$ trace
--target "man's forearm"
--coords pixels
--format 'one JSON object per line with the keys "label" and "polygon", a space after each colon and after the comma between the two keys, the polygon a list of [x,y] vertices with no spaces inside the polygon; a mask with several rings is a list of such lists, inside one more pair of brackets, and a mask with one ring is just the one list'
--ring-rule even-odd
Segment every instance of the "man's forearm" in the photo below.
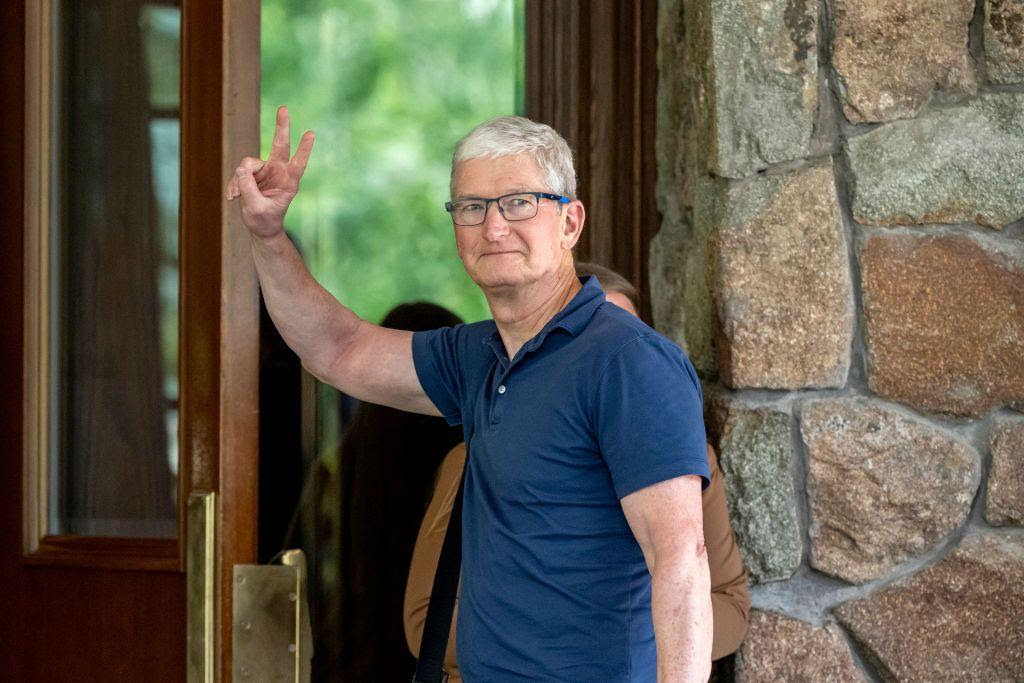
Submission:
{"label": "man's forearm", "polygon": [[658,683],[675,683],[683,681],[706,681],[710,674],[713,629],[709,574],[706,553],[696,556],[669,559],[660,557],[652,575],[652,611],[658,658]]}
{"label": "man's forearm", "polygon": [[357,330],[361,322],[357,315],[342,305],[313,278],[298,252],[284,231],[271,238],[251,237],[254,261],[267,308],[277,328],[288,345],[300,358],[307,370],[320,377],[325,376],[340,351]]}

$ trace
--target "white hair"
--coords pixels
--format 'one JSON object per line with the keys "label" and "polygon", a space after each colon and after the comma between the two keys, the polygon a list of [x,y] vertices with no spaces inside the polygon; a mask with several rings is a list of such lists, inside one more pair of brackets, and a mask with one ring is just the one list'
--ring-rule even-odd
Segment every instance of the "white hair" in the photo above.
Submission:
{"label": "white hair", "polygon": [[576,179],[572,152],[565,140],[552,127],[517,116],[503,116],[493,118],[478,125],[456,144],[452,160],[450,191],[454,198],[457,169],[461,163],[470,159],[483,158],[494,159],[529,152],[545,177],[549,191],[574,199],[576,192]]}

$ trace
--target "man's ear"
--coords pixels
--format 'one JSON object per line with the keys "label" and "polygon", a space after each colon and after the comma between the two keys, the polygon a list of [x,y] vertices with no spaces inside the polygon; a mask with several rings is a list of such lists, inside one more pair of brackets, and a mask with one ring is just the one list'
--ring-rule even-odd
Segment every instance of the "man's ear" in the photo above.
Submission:
{"label": "man's ear", "polygon": [[585,220],[585,209],[583,204],[578,200],[573,200],[564,206],[566,216],[562,233],[562,245],[564,249],[570,250],[576,245],[580,238]]}

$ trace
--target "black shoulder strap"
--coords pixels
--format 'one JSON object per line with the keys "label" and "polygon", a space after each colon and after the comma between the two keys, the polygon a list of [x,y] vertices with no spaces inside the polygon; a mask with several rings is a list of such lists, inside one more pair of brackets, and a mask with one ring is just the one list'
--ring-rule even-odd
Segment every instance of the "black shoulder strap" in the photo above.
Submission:
{"label": "black shoulder strap", "polygon": [[461,570],[461,535],[462,505],[465,470],[464,466],[439,558],[427,611],[416,670],[413,679],[413,683],[440,683],[448,680],[448,675],[442,671],[454,610]]}

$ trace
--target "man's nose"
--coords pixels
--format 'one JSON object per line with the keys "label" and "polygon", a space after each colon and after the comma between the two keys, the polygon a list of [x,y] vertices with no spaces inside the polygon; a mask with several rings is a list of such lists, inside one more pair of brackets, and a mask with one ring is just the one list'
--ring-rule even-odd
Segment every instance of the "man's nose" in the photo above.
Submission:
{"label": "man's nose", "polygon": [[485,218],[482,227],[485,238],[491,240],[497,239],[506,235],[510,232],[510,227],[507,221],[502,214],[497,202],[491,202],[486,209]]}

